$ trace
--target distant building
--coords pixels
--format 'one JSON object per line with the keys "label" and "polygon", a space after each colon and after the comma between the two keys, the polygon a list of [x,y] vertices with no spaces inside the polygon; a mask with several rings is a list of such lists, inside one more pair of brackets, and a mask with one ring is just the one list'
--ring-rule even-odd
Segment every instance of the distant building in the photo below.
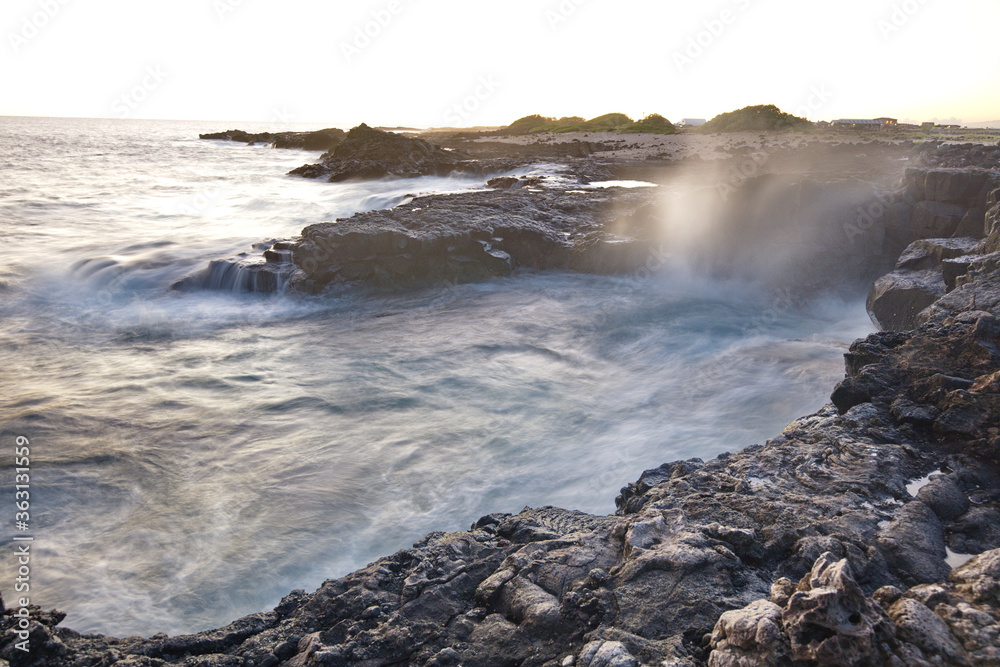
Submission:
{"label": "distant building", "polygon": [[687,127],[696,127],[704,125],[707,122],[706,119],[700,118],[683,118],[680,125]]}
{"label": "distant building", "polygon": [[882,117],[880,118],[876,118],[875,120],[883,122],[884,125],[889,126],[894,126],[898,124],[898,119],[886,117]]}
{"label": "distant building", "polygon": [[862,129],[877,130],[886,127],[888,124],[885,119],[839,119],[832,121],[832,126],[842,129]]}
{"label": "distant building", "polygon": [[921,124],[921,128],[934,128],[936,124],[932,121],[927,121],[929,122],[922,122]]}

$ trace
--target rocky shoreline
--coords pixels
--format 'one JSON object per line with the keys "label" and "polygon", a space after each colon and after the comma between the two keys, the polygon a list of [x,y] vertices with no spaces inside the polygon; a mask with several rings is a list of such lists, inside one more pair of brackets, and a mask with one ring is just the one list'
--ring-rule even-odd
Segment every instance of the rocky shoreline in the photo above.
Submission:
{"label": "rocky shoreline", "polygon": [[[797,420],[768,442],[715,458],[665,463],[622,489],[614,516],[596,516],[550,507],[482,517],[466,531],[437,533],[311,593],[293,591],[272,611],[247,616],[221,629],[189,635],[122,638],[80,634],[58,626],[64,615],[33,608],[27,631],[31,652],[17,651],[19,619],[7,608],[0,656],[14,665],[200,665],[209,666],[410,665],[634,667],[641,665],[987,665],[1000,663],[1000,230],[1000,176],[990,165],[953,168],[979,149],[887,147],[881,160],[914,164],[895,188],[879,180],[858,180],[879,158],[865,155],[839,159],[834,177],[800,171],[802,151],[773,149],[766,169],[732,181],[724,199],[742,213],[743,228],[724,216],[702,246],[690,246],[710,268],[728,268],[749,239],[763,240],[748,267],[755,267],[795,230],[810,230],[793,244],[798,263],[779,266],[779,280],[815,288],[852,276],[870,286],[880,273],[897,274],[892,284],[873,287],[872,315],[889,329],[855,342],[846,356],[846,373],[826,408]],[[635,173],[635,161],[595,163],[591,155],[566,162],[578,185],[511,187],[461,195],[418,198],[402,206],[308,227],[301,238],[267,250],[293,272],[289,279],[299,290],[317,292],[339,284],[397,285],[423,281],[484,279],[522,267],[617,272],[641,269],[651,244],[668,244],[653,189],[578,190],[591,173]],[[935,291],[910,293],[905,272],[924,272]],[[792,227],[774,223],[776,211],[793,220]]]}

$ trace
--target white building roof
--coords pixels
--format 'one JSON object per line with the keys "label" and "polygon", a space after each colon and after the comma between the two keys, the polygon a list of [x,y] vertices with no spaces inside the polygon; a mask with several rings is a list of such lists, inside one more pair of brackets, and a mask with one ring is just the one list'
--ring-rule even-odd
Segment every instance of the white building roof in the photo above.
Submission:
{"label": "white building roof", "polygon": [[865,125],[881,125],[885,122],[881,120],[866,119],[839,119],[833,121],[833,124]]}

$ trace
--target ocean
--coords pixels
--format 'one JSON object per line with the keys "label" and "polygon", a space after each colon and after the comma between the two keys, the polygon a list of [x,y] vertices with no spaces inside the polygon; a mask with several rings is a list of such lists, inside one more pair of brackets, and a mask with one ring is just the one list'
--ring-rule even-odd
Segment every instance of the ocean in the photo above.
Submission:
{"label": "ocean", "polygon": [[[486,178],[433,178],[334,184],[285,176],[287,170],[317,159],[320,153],[197,139],[199,131],[319,129],[312,125],[0,117],[0,222],[8,257],[0,267],[0,437],[5,451],[4,496],[13,499],[15,438],[30,441],[31,602],[67,612],[66,627],[121,636],[191,632],[221,626],[245,614],[269,609],[295,587],[308,590],[410,544],[431,530],[463,530],[483,514],[551,504],[596,513],[612,513],[618,490],[645,470],[670,460],[710,457],[773,437],[792,419],[820,408],[843,373],[845,344],[873,330],[861,299],[792,305],[754,286],[673,273],[615,276],[523,271],[484,283],[425,287],[394,292],[351,289],[321,296],[171,290],[175,282],[265,240],[292,238],[306,225],[397,204],[410,195],[482,188]],[[14,598],[15,559],[0,560],[0,588],[6,601]],[[10,501],[2,537],[5,554],[14,552],[14,508]]]}

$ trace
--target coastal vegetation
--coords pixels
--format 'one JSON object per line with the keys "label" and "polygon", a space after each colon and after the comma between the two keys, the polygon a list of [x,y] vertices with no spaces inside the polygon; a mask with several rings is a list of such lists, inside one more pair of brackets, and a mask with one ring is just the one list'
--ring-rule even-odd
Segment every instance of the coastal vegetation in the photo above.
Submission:
{"label": "coastal vegetation", "polygon": [[755,131],[770,131],[804,129],[812,127],[812,123],[806,119],[784,112],[773,104],[748,106],[737,110],[720,114],[716,116],[699,128],[700,132],[732,132]]}
{"label": "coastal vegetation", "polygon": [[660,114],[652,114],[636,122],[624,113],[609,113],[589,120],[576,116],[556,118],[543,116],[536,114],[527,116],[517,120],[497,132],[501,134],[523,135],[550,132],[558,133],[579,132],[645,132],[661,134],[671,134],[676,132],[674,125]]}

